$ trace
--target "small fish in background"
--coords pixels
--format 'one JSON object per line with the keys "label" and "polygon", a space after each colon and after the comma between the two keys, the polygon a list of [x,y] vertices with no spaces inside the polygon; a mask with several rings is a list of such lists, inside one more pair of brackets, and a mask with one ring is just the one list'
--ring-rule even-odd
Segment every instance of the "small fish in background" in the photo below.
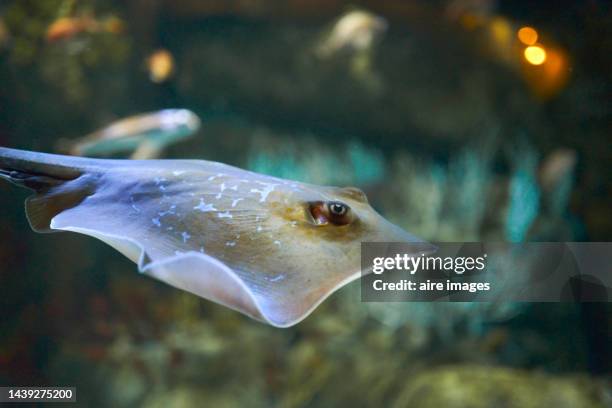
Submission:
{"label": "small fish in background", "polygon": [[364,10],[353,10],[344,14],[336,20],[331,29],[326,31],[314,50],[316,57],[323,61],[339,57],[348,57],[349,72],[354,79],[358,81],[373,94],[381,94],[383,87],[382,78],[376,73],[373,67],[374,50],[376,42],[381,39],[388,27],[388,23],[384,18]]}
{"label": "small fish in background", "polygon": [[155,51],[146,58],[146,65],[149,75],[150,80],[155,83],[162,83],[168,80],[173,75],[175,68],[174,56],[166,49],[160,49]]}
{"label": "small fish in background", "polygon": [[388,24],[384,18],[364,10],[354,10],[346,13],[336,20],[331,30],[325,37],[318,46],[316,51],[318,56],[322,58],[326,58],[337,54],[343,51],[354,52],[369,52],[377,39],[381,37],[387,30]]}
{"label": "small fish in background", "polygon": [[190,110],[182,109],[167,109],[128,117],[115,122],[82,138],[69,142],[61,141],[58,150],[77,156],[91,156],[95,157],[115,155],[124,152],[131,152],[131,158],[141,160],[158,158],[167,146],[189,138],[199,130],[201,122],[198,116]]}
{"label": "small fish in background", "polygon": [[112,16],[99,20],[90,15],[86,14],[75,17],[61,17],[52,22],[48,27],[45,36],[46,41],[51,43],[70,39],[84,33],[96,33],[105,32],[115,34],[121,34],[124,30],[124,22],[117,17]]}
{"label": "small fish in background", "polygon": [[577,155],[574,150],[566,148],[560,148],[551,152],[543,161],[540,167],[539,176],[543,191],[548,192],[546,193],[553,191],[561,183],[563,179],[567,178],[573,171],[577,161]]}
{"label": "small fish in background", "polygon": [[570,213],[570,200],[575,181],[575,170],[578,158],[575,150],[566,148],[557,148],[547,155],[540,164],[538,175],[538,180],[541,192],[540,202],[541,210],[540,216],[529,232],[529,239],[543,241],[562,240],[569,241],[584,239],[581,223]]}
{"label": "small fish in background", "polygon": [[89,16],[85,16],[81,17],[63,17],[56,20],[50,24],[46,31],[45,38],[47,42],[54,42],[71,38],[83,32],[93,31],[97,25],[94,19]]}
{"label": "small fish in background", "polygon": [[435,248],[386,220],[373,209],[362,191],[353,187],[320,186],[258,174],[220,163],[200,160],[108,160],[56,155],[10,149],[0,147],[0,178],[36,191],[26,202],[26,212],[32,228],[37,232],[70,231],[94,237],[108,244],[137,264],[140,272],[178,288],[238,311],[276,327],[289,327],[301,321],[332,293],[361,276],[361,242],[402,242],[414,244],[414,254],[434,252]]}

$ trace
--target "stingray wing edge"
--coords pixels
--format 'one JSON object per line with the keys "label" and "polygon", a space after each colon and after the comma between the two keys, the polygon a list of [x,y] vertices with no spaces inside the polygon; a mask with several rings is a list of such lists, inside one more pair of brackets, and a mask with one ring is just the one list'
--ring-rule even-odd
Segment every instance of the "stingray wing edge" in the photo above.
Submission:
{"label": "stingray wing edge", "polygon": [[[49,225],[52,230],[73,232],[91,236],[104,242],[112,247],[137,264],[139,272],[145,274],[170,285],[242,313],[252,318],[278,328],[286,328],[296,325],[309,315],[328,297],[337,290],[360,276],[360,271],[347,277],[325,293],[303,311],[283,319],[276,319],[272,318],[273,313],[269,313],[262,307],[260,302],[249,287],[245,283],[229,266],[217,259],[208,255],[193,251],[182,253],[160,260],[154,261],[149,258],[143,245],[129,237],[111,234],[87,228],[70,225],[63,225],[54,218]],[[282,303],[277,306],[282,308]]]}

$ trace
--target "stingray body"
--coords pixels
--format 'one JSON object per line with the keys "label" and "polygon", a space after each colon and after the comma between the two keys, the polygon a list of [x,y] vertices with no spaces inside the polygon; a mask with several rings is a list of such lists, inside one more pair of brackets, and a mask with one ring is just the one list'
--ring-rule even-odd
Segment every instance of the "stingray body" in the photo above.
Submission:
{"label": "stingray body", "polygon": [[27,215],[33,229],[40,232],[73,231],[100,239],[137,263],[140,271],[174,286],[229,307],[277,327],[291,326],[304,318],[333,291],[360,276],[360,243],[364,241],[423,242],[390,223],[374,211],[359,189],[318,186],[266,176],[215,162],[191,160],[115,160],[72,157],[0,148],[0,177],[36,191],[26,202]]}
{"label": "stingray body", "polygon": [[71,142],[67,148],[70,154],[81,156],[109,156],[123,152],[132,152],[132,159],[151,159],[159,157],[164,148],[179,141],[187,138],[194,134],[200,127],[200,120],[196,114],[186,109],[166,109],[160,111],[136,115],[124,118],[81,138]]}

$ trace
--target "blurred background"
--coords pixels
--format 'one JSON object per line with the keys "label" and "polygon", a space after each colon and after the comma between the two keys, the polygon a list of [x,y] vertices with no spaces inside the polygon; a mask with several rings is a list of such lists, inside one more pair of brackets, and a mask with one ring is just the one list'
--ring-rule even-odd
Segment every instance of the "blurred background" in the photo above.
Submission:
{"label": "blurred background", "polygon": [[[188,108],[203,120],[199,132],[166,148],[162,157],[215,160],[275,176],[320,184],[355,185],[366,191],[373,206],[396,224],[425,239],[435,241],[611,241],[612,13],[609,1],[375,0],[172,0],[17,0],[0,2],[0,146],[59,153],[62,145],[122,118],[165,108]],[[27,192],[3,183],[0,187],[0,385],[76,385],[78,402],[87,406],[189,407],[204,403],[219,406],[311,406],[586,407],[611,406],[610,303],[560,304],[456,303],[361,303],[358,281],[335,294],[302,323],[290,329],[276,329],[137,274],[136,266],[99,241],[73,234],[38,235],[30,230],[22,208]]]}

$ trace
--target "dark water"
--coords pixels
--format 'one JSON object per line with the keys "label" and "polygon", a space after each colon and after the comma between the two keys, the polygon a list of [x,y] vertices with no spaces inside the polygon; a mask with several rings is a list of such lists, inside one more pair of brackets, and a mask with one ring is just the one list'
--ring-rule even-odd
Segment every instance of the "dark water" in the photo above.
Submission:
{"label": "dark water", "polygon": [[[165,108],[188,108],[202,117],[202,129],[192,138],[169,147],[163,157],[215,160],[267,174],[320,184],[355,185],[365,190],[374,208],[415,235],[435,241],[609,241],[612,235],[610,167],[612,18],[609,3],[593,1],[497,4],[493,1],[357,2],[387,20],[388,29],[365,47],[339,49],[325,58],[315,51],[329,39],[334,22],[349,6],[335,2],[140,1],[11,1],[0,4],[0,146],[56,152],[59,140],[79,137],[122,117]],[[0,184],[0,385],[76,385],[79,402],[91,406],[192,406],[203,403],[225,406],[328,406],[333,405],[454,406],[603,406],[611,401],[604,380],[610,369],[610,304],[448,304],[432,303],[366,304],[359,302],[359,287],[353,284],[334,295],[301,324],[284,330],[268,327],[221,307],[135,274],[135,265],[97,240],[69,233],[42,235],[32,233],[22,212],[27,191]],[[516,32],[523,26],[535,27],[547,58],[540,66],[528,63]],[[85,15],[97,22],[57,40],[48,40],[48,27],[59,18]],[[161,47],[172,53],[174,73],[158,84],[152,81],[148,57]],[[549,179],[542,174],[547,165],[555,169]],[[120,29],[108,24],[111,17],[120,21]]]}

